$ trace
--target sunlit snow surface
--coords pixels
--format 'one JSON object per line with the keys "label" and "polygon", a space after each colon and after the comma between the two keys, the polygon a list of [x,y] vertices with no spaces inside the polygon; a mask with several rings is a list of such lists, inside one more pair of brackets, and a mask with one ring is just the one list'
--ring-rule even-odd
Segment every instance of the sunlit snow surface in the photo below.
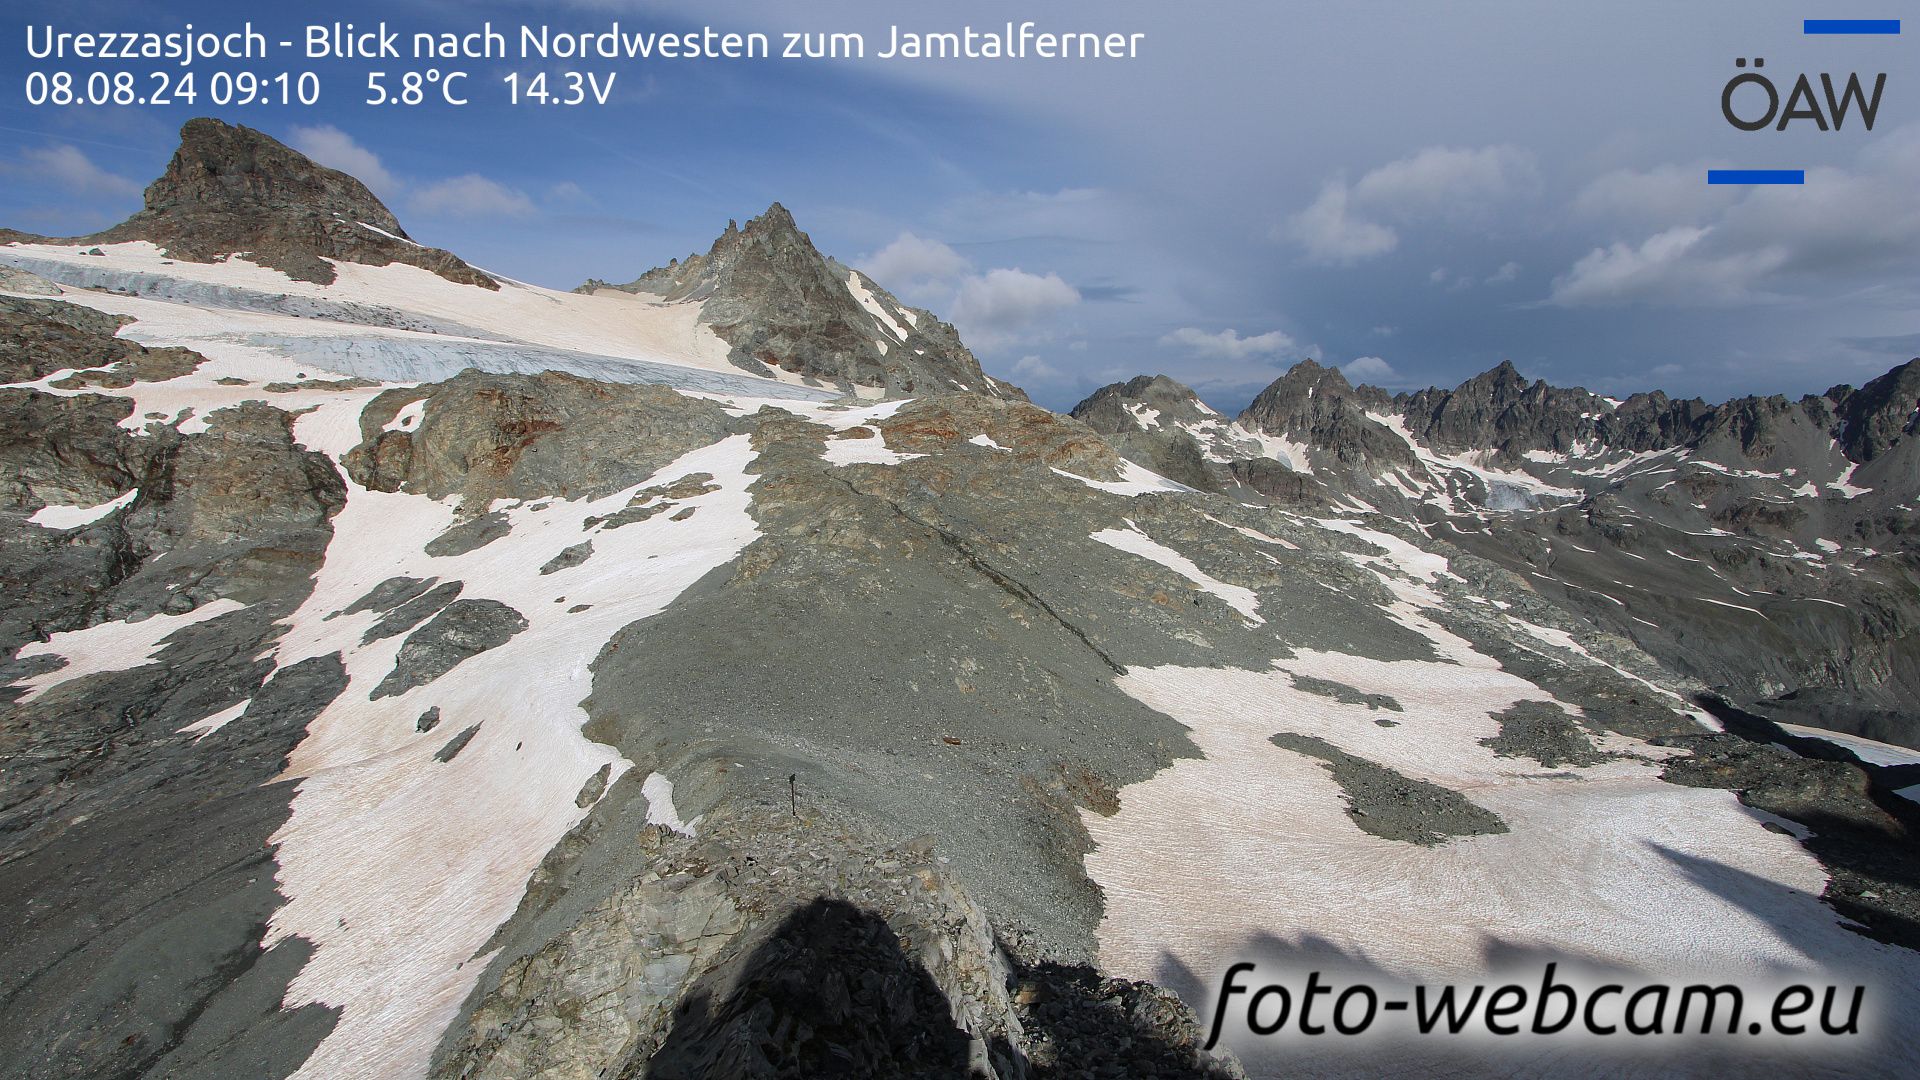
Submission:
{"label": "sunlit snow surface", "polygon": [[[1119,682],[1135,698],[1189,726],[1202,754],[1121,791],[1114,817],[1082,812],[1096,847],[1086,861],[1108,904],[1099,935],[1101,959],[1118,976],[1161,980],[1182,990],[1204,1012],[1220,974],[1237,959],[1260,961],[1264,980],[1284,976],[1298,986],[1308,968],[1345,971],[1387,990],[1409,983],[1470,980],[1507,968],[1537,983],[1546,960],[1762,987],[1793,980],[1866,984],[1871,1037],[1842,1045],[1737,1047],[1785,1076],[1869,1075],[1876,1064],[1914,1059],[1919,981],[1911,953],[1859,936],[1817,898],[1827,882],[1821,866],[1790,836],[1770,831],[1729,792],[1659,781],[1657,760],[1672,751],[1609,735],[1599,748],[1632,753],[1591,767],[1547,769],[1528,759],[1502,758],[1480,743],[1500,730],[1489,713],[1552,695],[1513,674],[1422,614],[1440,600],[1428,586],[1445,563],[1395,538],[1344,522],[1341,527],[1389,549],[1389,558],[1355,558],[1378,571],[1398,597],[1391,614],[1432,642],[1437,660],[1391,662],[1305,649],[1268,671],[1173,667],[1134,669]],[[1320,761],[1270,744],[1282,732],[1315,736],[1350,754],[1455,791],[1502,819],[1509,831],[1425,847],[1364,833],[1348,815],[1343,792]],[[1383,1069],[1461,1076],[1436,1042],[1266,1041],[1242,1031],[1229,1040],[1259,1075],[1380,1075]],[[1634,1058],[1575,1039],[1534,1044],[1513,1075],[1617,1075]],[[1299,689],[1293,676],[1330,680],[1399,701],[1405,713],[1386,713]]]}
{"label": "sunlit snow surface", "polygon": [[131,503],[138,494],[138,489],[132,489],[107,502],[91,506],[46,505],[27,518],[31,523],[58,530],[70,530],[90,524]]}
{"label": "sunlit snow surface", "polygon": [[1783,723],[1778,726],[1794,735],[1823,740],[1851,752],[1863,763],[1884,766],[1920,765],[1920,750],[1883,743],[1869,738],[1800,725]]}
{"label": "sunlit snow surface", "polygon": [[[336,282],[325,286],[299,281],[237,257],[213,264],[168,259],[151,243],[101,245],[102,256],[85,256],[69,245],[0,246],[0,264],[24,268],[68,287],[59,299],[140,320],[123,334],[146,345],[184,345],[230,367],[160,384],[139,384],[122,394],[140,400],[135,419],[152,410],[175,416],[180,408],[161,388],[192,391],[203,410],[211,403],[262,396],[258,388],[217,386],[217,376],[259,377],[263,360],[291,360],[316,377],[344,375],[389,382],[438,381],[469,367],[496,372],[564,371],[605,381],[653,383],[758,397],[815,400],[835,396],[833,389],[804,385],[800,376],[777,370],[770,379],[747,374],[728,362],[729,346],[699,319],[699,303],[665,303],[615,290],[576,295],[503,279],[499,291],[454,283],[406,263],[377,267],[339,261]],[[298,409],[301,403],[289,395],[273,395],[274,403]]]}
{"label": "sunlit snow surface", "polygon": [[[351,681],[292,754],[288,775],[301,778],[290,821],[275,835],[285,904],[271,919],[268,944],[296,934],[318,945],[286,995],[287,1008],[314,1001],[343,1008],[339,1022],[298,1074],[309,1078],[423,1076],[433,1046],[486,964],[475,956],[516,905],[539,860],[585,812],[575,799],[603,764],[617,777],[629,764],[581,734],[592,660],[621,627],[656,613],[706,573],[732,559],[757,533],[748,511],[750,440],[739,435],[691,453],[628,489],[597,500],[551,500],[502,508],[513,525],[507,536],[461,556],[430,558],[421,547],[453,522],[453,503],[352,487],[313,593],[277,651],[281,665],[342,649]],[[464,661],[453,675],[375,702],[367,694],[391,669],[404,635],[360,645],[377,613],[327,618],[391,576],[464,580],[463,599],[491,598],[517,609],[531,625],[508,642]],[[719,490],[681,501],[696,513],[678,522],[663,514],[614,529],[583,530],[584,519],[616,512],[642,487],[667,483],[693,473],[711,473]],[[542,576],[538,568],[586,538],[595,551],[583,564]],[[476,723],[480,732],[448,763],[434,756],[449,740]],[[416,732],[416,718],[437,706],[443,719],[429,735]],[[335,426],[324,409],[301,419],[299,428]]]}
{"label": "sunlit snow surface", "polygon": [[163,648],[163,641],[178,630],[242,608],[246,605],[222,598],[183,614],[155,614],[139,620],[104,622],[83,629],[51,634],[46,642],[32,642],[22,647],[17,655],[24,660],[39,656],[54,656],[65,661],[58,669],[18,680],[12,685],[26,690],[14,703],[26,702],[62,684],[88,675],[129,669],[144,664]]}

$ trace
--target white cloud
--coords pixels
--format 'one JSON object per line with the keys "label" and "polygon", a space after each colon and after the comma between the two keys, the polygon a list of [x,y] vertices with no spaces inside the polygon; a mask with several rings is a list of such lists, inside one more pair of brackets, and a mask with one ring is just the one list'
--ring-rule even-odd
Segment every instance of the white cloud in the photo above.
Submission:
{"label": "white cloud", "polygon": [[1429,147],[1367,173],[1354,186],[1354,199],[1360,204],[1389,210],[1407,216],[1431,214],[1452,217],[1484,209],[1491,203],[1536,191],[1539,184],[1533,154],[1508,144],[1478,148]]}
{"label": "white cloud", "polygon": [[346,133],[331,125],[310,126],[291,129],[288,142],[296,149],[319,164],[347,173],[359,180],[377,193],[389,195],[399,192],[404,185],[385,168],[377,154],[361,145]]}
{"label": "white cloud", "polygon": [[50,147],[27,149],[21,152],[19,164],[8,168],[8,172],[53,184],[79,193],[118,196],[138,194],[142,189],[139,183],[106,171],[96,164],[82,151],[70,144]]}
{"label": "white cloud", "polygon": [[992,335],[1015,329],[1080,302],[1080,293],[1056,274],[1035,275],[1016,268],[997,268],[965,279],[961,282],[953,303],[952,318],[956,324],[981,330]]}
{"label": "white cloud", "polygon": [[1045,380],[1056,380],[1062,378],[1064,373],[1037,355],[1025,355],[1015,362],[1012,369],[1014,374],[1023,378]]}
{"label": "white cloud", "polygon": [[526,194],[476,174],[468,174],[433,183],[415,192],[410,201],[413,209],[418,213],[453,217],[527,217],[537,212],[533,202]]}
{"label": "white cloud", "polygon": [[1705,243],[1713,234],[1713,227],[1677,226],[1652,236],[1637,246],[1622,242],[1590,251],[1553,283],[1550,301],[1561,306],[1601,306],[1640,302],[1674,305],[1712,306],[1742,303],[1753,298],[1751,290],[1757,280],[1785,265],[1789,256],[1784,247],[1713,254]]}
{"label": "white cloud", "polygon": [[887,287],[919,281],[934,280],[944,281],[957,277],[972,268],[969,261],[944,243],[920,237],[910,232],[902,232],[898,237],[879,251],[861,258],[862,267],[869,277]]}
{"label": "white cloud", "polygon": [[1534,194],[1540,186],[1533,155],[1516,147],[1502,145],[1479,148],[1429,147],[1368,172],[1351,186],[1339,178],[1325,183],[1315,201],[1275,230],[1276,238],[1297,241],[1315,263],[1349,265],[1393,251],[1399,244],[1399,233],[1380,217],[1404,223],[1425,220],[1472,220],[1510,199]]}
{"label": "white cloud", "polygon": [[1350,192],[1342,181],[1332,181],[1325,185],[1315,201],[1276,230],[1276,237],[1291,239],[1299,243],[1313,261],[1327,264],[1348,265],[1392,251],[1398,244],[1398,235],[1387,226],[1349,216]]}
{"label": "white cloud", "polygon": [[548,188],[546,198],[551,203],[579,206],[593,206],[597,202],[576,182],[568,180],[555,183]]}
{"label": "white cloud", "polygon": [[1398,373],[1385,359],[1375,356],[1363,356],[1355,359],[1341,366],[1342,373],[1354,384],[1370,381],[1377,383],[1398,379]]}
{"label": "white cloud", "polygon": [[1501,266],[1491,275],[1486,278],[1484,284],[1494,284],[1509,283],[1516,280],[1522,268],[1518,262],[1508,261]]}
{"label": "white cloud", "polygon": [[1183,327],[1167,334],[1160,339],[1161,344],[1184,348],[1194,356],[1236,360],[1275,355],[1293,348],[1296,343],[1289,335],[1277,330],[1242,338],[1237,331],[1230,328],[1211,334],[1194,327]]}
{"label": "white cloud", "polygon": [[1667,164],[1643,171],[1621,169],[1601,175],[1580,191],[1571,205],[1575,214],[1584,218],[1621,225],[1663,228],[1679,224],[1702,224],[1735,201],[1739,190],[1729,186],[1704,184],[1705,163],[1693,165]]}
{"label": "white cloud", "polygon": [[[1618,241],[1590,250],[1554,281],[1547,303],[1563,306],[1646,305],[1675,306],[1724,306],[1799,297],[1851,295],[1910,279],[1920,265],[1920,204],[1911,195],[1920,185],[1920,124],[1886,134],[1861,149],[1853,168],[1808,168],[1805,185],[1763,186],[1714,196],[1723,208],[1703,214],[1701,202],[1669,194],[1668,173],[1660,170],[1625,178],[1610,173],[1601,194],[1584,195],[1589,206],[1625,206],[1651,215],[1661,211],[1673,216],[1640,242]],[[1705,189],[1704,165],[1686,170],[1698,186]]]}

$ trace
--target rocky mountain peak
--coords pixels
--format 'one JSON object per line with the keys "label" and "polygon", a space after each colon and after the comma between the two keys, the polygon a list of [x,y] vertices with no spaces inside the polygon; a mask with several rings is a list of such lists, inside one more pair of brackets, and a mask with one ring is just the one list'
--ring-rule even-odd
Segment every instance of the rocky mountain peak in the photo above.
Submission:
{"label": "rocky mountain peak", "polygon": [[180,144],[164,173],[147,188],[146,211],[154,216],[250,211],[278,213],[292,207],[368,223],[402,238],[409,238],[396,218],[360,181],[346,174],[319,165],[262,132],[210,118],[194,118],[183,125]]}
{"label": "rocky mountain peak", "polygon": [[1300,361],[1260,393],[1242,414],[1241,421],[1259,423],[1273,418],[1280,412],[1302,412],[1326,414],[1348,407],[1361,411],[1371,408],[1383,410],[1391,404],[1384,392],[1370,386],[1354,387],[1337,367],[1320,363],[1309,358]]}
{"label": "rocky mountain peak", "polygon": [[1828,391],[1827,397],[1834,400],[1841,426],[1836,435],[1847,457],[1857,462],[1871,461],[1889,449],[1904,436],[1913,434],[1920,425],[1920,358],[1916,358],[1871,381],[1858,390],[1840,387]]}
{"label": "rocky mountain peak", "polygon": [[1394,405],[1404,415],[1408,429],[1427,444],[1451,453],[1485,449],[1510,457],[1534,450],[1565,452],[1577,444],[1598,438],[1602,420],[1613,408],[1608,401],[1582,388],[1560,389],[1540,380],[1530,381],[1507,359],[1468,380],[1451,390],[1432,388],[1396,397]]}
{"label": "rocky mountain peak", "polygon": [[741,368],[766,375],[775,367],[827,382],[878,387],[901,394],[964,390],[1025,400],[1018,388],[987,377],[952,327],[924,309],[910,308],[865,275],[821,254],[785,206],[777,202],[742,226],[732,220],[708,250],[651,270],[623,285],[591,279],[577,291],[614,290],[655,296],[667,302],[702,302],[700,318],[733,347],[732,361]]}
{"label": "rocky mountain peak", "polygon": [[381,265],[399,262],[418,266],[456,282],[497,290],[498,283],[450,253],[413,243],[391,211],[361,182],[343,172],[322,166],[263,132],[211,118],[195,118],[183,125],[180,144],[163,174],[146,188],[144,208],[126,221],[102,233],[78,240],[94,242],[151,241],[179,260],[206,262],[237,254],[301,280],[331,285],[337,275],[329,260]]}
{"label": "rocky mountain peak", "polygon": [[1101,387],[1073,408],[1069,414],[1104,434],[1144,430],[1168,421],[1181,424],[1194,424],[1219,419],[1218,414],[1204,404],[1191,388],[1165,375],[1140,375],[1131,380]]}
{"label": "rocky mountain peak", "polygon": [[1415,457],[1406,440],[1366,414],[1370,411],[1388,412],[1393,404],[1384,391],[1369,386],[1353,387],[1338,368],[1305,358],[1262,391],[1237,418],[1242,426],[1312,447],[1351,470],[1370,475],[1415,466]]}
{"label": "rocky mountain peak", "polygon": [[1484,384],[1510,392],[1515,389],[1523,389],[1529,385],[1528,381],[1519,371],[1510,359],[1503,359],[1496,366],[1468,380],[1468,384]]}

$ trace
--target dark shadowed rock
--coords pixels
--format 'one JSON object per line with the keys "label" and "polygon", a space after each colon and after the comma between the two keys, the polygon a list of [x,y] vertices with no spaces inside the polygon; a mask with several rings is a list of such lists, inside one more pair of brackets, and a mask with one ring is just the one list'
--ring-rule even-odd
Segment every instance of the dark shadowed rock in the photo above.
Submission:
{"label": "dark shadowed rock", "polygon": [[361,644],[368,644],[406,632],[455,601],[465,585],[462,581],[451,581],[434,586],[396,605],[365,631]]}
{"label": "dark shadowed rock", "polygon": [[647,1080],[704,1080],[713,1076],[809,1079],[833,1074],[941,1079],[966,1073],[968,1038],[950,1020],[950,1006],[925,968],[904,952],[885,920],[840,901],[821,900],[802,907],[774,926],[756,946],[706,973],[687,990],[667,1038],[644,1069]]}
{"label": "dark shadowed rock", "polygon": [[340,611],[329,615],[329,619],[342,615],[350,615],[368,611],[386,613],[426,592],[437,582],[437,578],[423,579],[404,576],[397,576],[385,580]]}
{"label": "dark shadowed rock", "polygon": [[373,699],[396,695],[433,681],[467,659],[505,643],[528,626],[527,620],[511,607],[492,599],[466,599],[453,602],[405,640],[400,649],[393,669],[369,695]]}
{"label": "dark shadowed rock", "polygon": [[452,762],[458,755],[472,740],[476,736],[481,725],[475,724],[461,731],[438,750],[434,755],[435,759],[443,764]]}
{"label": "dark shadowed rock", "polygon": [[1548,769],[1567,765],[1586,766],[1596,764],[1605,759],[1579,724],[1555,703],[1522,701],[1495,715],[1501,726],[1498,736],[1482,740],[1483,744],[1502,756],[1531,758]]}
{"label": "dark shadowed rock", "polygon": [[1410,432],[1423,443],[1449,455],[1475,450],[1492,450],[1503,455],[1518,456],[1529,450],[1565,452],[1596,437],[1599,418],[1611,411],[1611,406],[1598,396],[1582,389],[1560,390],[1538,380],[1530,384],[1508,360],[1450,390],[1428,389],[1394,399],[1396,408],[1405,418]]}
{"label": "dark shadowed rock", "polygon": [[1283,732],[1270,737],[1272,745],[1320,759],[1341,788],[1348,805],[1348,814],[1359,828],[1375,836],[1422,845],[1441,844],[1458,837],[1508,832],[1507,826],[1496,815],[1476,805],[1457,792],[1404,774],[1339,750],[1321,738]]}
{"label": "dark shadowed rock", "polygon": [[506,513],[495,511],[456,524],[424,545],[425,554],[436,557],[453,557],[476,550],[508,535],[512,528]]}
{"label": "dark shadowed rock", "polygon": [[1904,438],[1913,435],[1920,422],[1920,359],[1915,359],[1888,372],[1855,391],[1841,386],[1827,392],[1826,397],[1837,402],[1838,436],[1850,460],[1861,462],[1872,461]]}
{"label": "dark shadowed rock", "polygon": [[584,541],[564,549],[541,567],[540,574],[547,575],[582,564],[593,554],[593,545],[591,541]]}

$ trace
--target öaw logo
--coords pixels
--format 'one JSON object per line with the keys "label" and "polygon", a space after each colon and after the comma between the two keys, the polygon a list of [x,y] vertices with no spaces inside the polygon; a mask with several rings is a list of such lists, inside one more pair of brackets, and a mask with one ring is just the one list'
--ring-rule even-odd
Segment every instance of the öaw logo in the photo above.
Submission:
{"label": "\u00f6aw logo", "polygon": [[[1843,81],[1827,71],[1814,76],[1802,72],[1789,83],[1764,71],[1765,57],[1738,57],[1734,63],[1741,71],[1728,81],[1721,94],[1721,114],[1730,125],[1744,132],[1786,131],[1813,125],[1823,132],[1841,132],[1853,116],[1869,133],[1874,127],[1887,77],[1884,71],[1872,76],[1870,92],[1859,73],[1846,74]],[[1810,19],[1802,21],[1804,36],[1892,36],[1901,34],[1899,19]],[[1723,169],[1708,171],[1708,184],[1805,184],[1803,169]]]}
{"label": "\u00f6aw logo", "polygon": [[[1765,67],[1765,58],[1754,57],[1752,70],[1736,75],[1722,92],[1722,112],[1729,124],[1744,131],[1760,131],[1770,127],[1783,132],[1795,121],[1812,121],[1822,131],[1843,129],[1850,114],[1856,107],[1866,130],[1873,129],[1886,79],[1886,73],[1875,75],[1870,97],[1864,90],[1858,74],[1849,74],[1837,91],[1834,75],[1823,72],[1817,76],[1825,100],[1815,94],[1813,81],[1808,74],[1799,74],[1782,108],[1782,97],[1773,80],[1758,70]],[[1765,94],[1765,111],[1748,108],[1745,116],[1736,106],[1736,98],[1746,86],[1755,88]],[[1743,57],[1736,59],[1736,67],[1747,68],[1749,59]]]}

